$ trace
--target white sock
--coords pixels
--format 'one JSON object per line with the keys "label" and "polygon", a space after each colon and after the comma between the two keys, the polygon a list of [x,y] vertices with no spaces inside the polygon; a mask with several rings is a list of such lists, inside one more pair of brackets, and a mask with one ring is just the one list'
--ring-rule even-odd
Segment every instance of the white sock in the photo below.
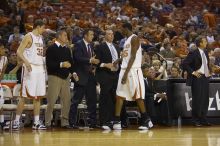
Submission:
{"label": "white sock", "polygon": [[37,122],[39,121],[39,115],[35,116],[34,117],[34,121]]}
{"label": "white sock", "polygon": [[20,120],[21,115],[16,115],[15,120],[15,121],[19,122]]}
{"label": "white sock", "polygon": [[0,123],[3,123],[4,121],[4,115],[0,115]]}

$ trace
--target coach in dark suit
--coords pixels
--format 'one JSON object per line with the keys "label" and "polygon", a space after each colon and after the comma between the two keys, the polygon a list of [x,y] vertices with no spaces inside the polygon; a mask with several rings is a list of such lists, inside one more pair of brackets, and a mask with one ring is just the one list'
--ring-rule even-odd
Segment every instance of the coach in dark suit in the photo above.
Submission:
{"label": "coach in dark suit", "polygon": [[100,124],[104,130],[109,130],[112,124],[111,123],[113,120],[115,104],[115,97],[118,79],[119,69],[119,65],[117,64],[115,65],[112,63],[119,59],[120,51],[113,43],[114,35],[112,30],[106,30],[105,33],[105,42],[101,43],[97,48],[96,51],[96,56],[100,61],[96,71],[96,77],[98,82],[99,82],[101,90],[100,92],[99,105],[99,114]]}
{"label": "coach in dark suit", "polygon": [[85,96],[87,105],[87,107],[89,114],[89,125],[93,129],[96,125],[96,105],[97,101],[96,86],[96,82],[94,74],[94,69],[93,64],[98,64],[100,60],[96,59],[95,60],[94,51],[91,44],[94,37],[94,33],[92,30],[88,29],[86,30],[85,30],[83,35],[83,39],[76,43],[75,48],[74,54],[75,68],[76,72],[79,77],[79,82],[78,80],[75,84],[75,89],[74,87],[75,92],[74,96],[73,96],[69,114],[69,121],[70,125],[76,128],[77,114],[77,108],[79,103],[81,103],[83,97]]}
{"label": "coach in dark suit", "polygon": [[192,96],[192,113],[193,125],[196,126],[201,126],[203,125],[210,126],[210,123],[207,121],[206,116],[208,111],[209,99],[209,78],[210,74],[209,63],[209,58],[208,53],[206,49],[207,43],[207,41],[205,37],[198,37],[196,40],[196,44],[198,48],[199,49],[193,50],[195,51],[190,52],[183,62],[182,67],[186,70],[188,74],[187,81],[187,85],[191,86]]}

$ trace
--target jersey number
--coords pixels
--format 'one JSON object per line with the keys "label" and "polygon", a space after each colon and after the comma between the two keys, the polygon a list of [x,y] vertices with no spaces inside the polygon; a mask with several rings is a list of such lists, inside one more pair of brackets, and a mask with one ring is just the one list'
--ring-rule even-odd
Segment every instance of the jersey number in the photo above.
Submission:
{"label": "jersey number", "polygon": [[43,56],[43,49],[41,48],[37,48],[37,55],[42,56]]}

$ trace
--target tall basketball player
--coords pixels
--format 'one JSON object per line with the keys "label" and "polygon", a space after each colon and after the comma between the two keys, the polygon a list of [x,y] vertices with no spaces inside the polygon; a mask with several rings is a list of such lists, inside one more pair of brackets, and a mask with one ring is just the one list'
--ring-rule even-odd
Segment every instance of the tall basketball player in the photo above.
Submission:
{"label": "tall basketball player", "polygon": [[146,130],[153,127],[153,125],[147,113],[146,112],[144,101],[145,93],[145,89],[143,76],[141,68],[142,56],[142,51],[139,39],[136,35],[132,33],[132,27],[130,23],[124,23],[122,26],[121,30],[123,35],[126,36],[127,40],[125,42],[123,51],[127,51],[127,56],[123,58],[121,66],[121,70],[119,76],[118,84],[116,92],[116,102],[115,117],[115,121],[113,127],[114,130],[121,130],[120,114],[123,103],[124,100],[131,101],[136,101],[141,113],[142,118],[142,122],[140,127],[138,128],[141,130]]}
{"label": "tall basketball player", "polygon": [[13,124],[12,130],[18,130],[20,127],[20,115],[21,115],[24,108],[24,100],[23,96],[29,98],[33,100],[34,108],[34,123],[32,128],[35,130],[39,129],[40,130],[46,129],[46,128],[39,119],[40,109],[40,99],[45,96],[46,92],[45,68],[45,63],[43,55],[43,45],[42,34],[45,30],[45,25],[43,21],[39,19],[34,22],[34,27],[33,31],[27,34],[26,34],[19,47],[17,51],[17,54],[19,58],[23,61],[22,76],[21,87],[21,97],[19,100],[15,121],[14,119]]}

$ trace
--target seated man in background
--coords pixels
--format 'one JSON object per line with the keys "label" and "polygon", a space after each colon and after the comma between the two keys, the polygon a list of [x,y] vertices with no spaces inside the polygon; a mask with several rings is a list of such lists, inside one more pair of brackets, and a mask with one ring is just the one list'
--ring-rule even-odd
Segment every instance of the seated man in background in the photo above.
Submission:
{"label": "seated man in background", "polygon": [[168,110],[168,106],[167,97],[166,93],[157,93],[155,90],[154,82],[156,75],[154,68],[147,64],[143,64],[142,66],[143,76],[144,74],[145,92],[145,105],[148,112],[154,123],[169,125],[169,119],[168,114],[169,116]]}

